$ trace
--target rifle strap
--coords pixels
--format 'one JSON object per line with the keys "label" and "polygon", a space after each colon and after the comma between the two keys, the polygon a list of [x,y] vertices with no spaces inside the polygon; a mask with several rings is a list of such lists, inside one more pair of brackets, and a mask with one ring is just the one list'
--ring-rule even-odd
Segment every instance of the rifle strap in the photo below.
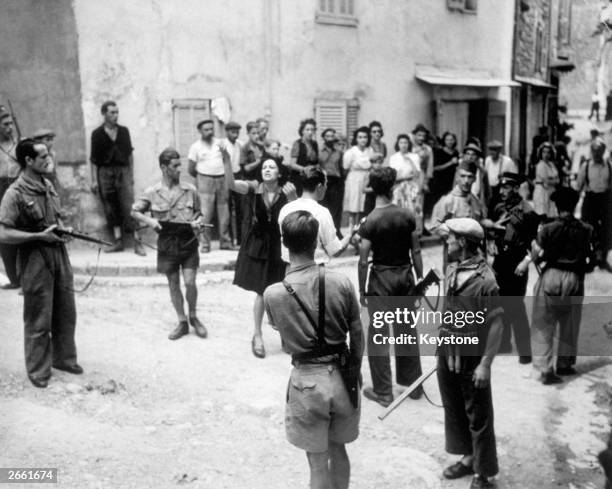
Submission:
{"label": "rifle strap", "polygon": [[290,295],[297,303],[306,316],[309,322],[315,331],[317,348],[320,348],[326,345],[324,333],[325,321],[325,269],[323,265],[320,265],[318,270],[319,274],[319,291],[318,296],[319,300],[318,309],[318,322],[315,321],[311,311],[306,306],[289,283],[285,280],[282,282],[287,291]]}

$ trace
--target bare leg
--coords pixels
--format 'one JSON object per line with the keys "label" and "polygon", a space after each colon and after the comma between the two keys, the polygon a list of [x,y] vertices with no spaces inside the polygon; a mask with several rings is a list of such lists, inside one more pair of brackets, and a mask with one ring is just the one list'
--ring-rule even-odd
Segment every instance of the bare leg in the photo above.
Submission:
{"label": "bare leg", "polygon": [[196,276],[197,270],[189,268],[183,268],[183,276],[185,287],[185,295],[188,306],[189,316],[196,316],[198,292],[196,284]]}
{"label": "bare leg", "polygon": [[264,311],[263,295],[257,295],[255,299],[253,308],[254,324],[254,333],[252,345],[253,353],[257,356],[263,358],[265,355],[265,350],[262,333],[262,323]]}
{"label": "bare leg", "polygon": [[344,444],[337,444],[333,442],[330,442],[329,449],[329,467],[332,489],[348,489],[350,477],[350,463],[346,449]]}
{"label": "bare leg", "polygon": [[328,464],[329,456],[329,452],[325,452],[317,453],[307,452],[307,456],[310,468],[310,489],[332,489]]}
{"label": "bare leg", "polygon": [[183,297],[180,286],[180,276],[179,271],[174,271],[166,275],[168,280],[171,300],[174,308],[176,312],[179,322],[187,320],[184,310],[184,302]]}

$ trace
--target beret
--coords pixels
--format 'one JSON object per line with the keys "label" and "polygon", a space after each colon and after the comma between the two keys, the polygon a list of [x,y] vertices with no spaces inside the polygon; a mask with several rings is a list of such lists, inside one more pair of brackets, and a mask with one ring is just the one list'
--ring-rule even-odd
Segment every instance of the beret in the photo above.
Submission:
{"label": "beret", "polygon": [[44,128],[43,129],[39,129],[33,133],[32,138],[33,139],[41,139],[48,136],[53,137],[57,136],[56,135],[54,131],[50,129]]}
{"label": "beret", "polygon": [[453,232],[452,233],[458,236],[462,236],[473,241],[480,242],[484,237],[484,231],[481,225],[475,220],[471,218],[453,218],[445,221],[440,227],[443,231]]}
{"label": "beret", "polygon": [[503,146],[502,142],[501,142],[498,140],[493,140],[489,142],[487,146],[490,149],[501,149]]}
{"label": "beret", "polygon": [[384,160],[384,156],[383,154],[378,152],[375,152],[371,154],[370,159],[369,157],[370,162],[375,162],[380,160]]}

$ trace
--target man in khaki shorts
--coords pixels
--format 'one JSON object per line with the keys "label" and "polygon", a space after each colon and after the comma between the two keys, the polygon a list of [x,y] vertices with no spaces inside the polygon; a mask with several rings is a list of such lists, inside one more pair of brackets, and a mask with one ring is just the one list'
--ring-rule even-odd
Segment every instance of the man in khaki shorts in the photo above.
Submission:
{"label": "man in khaki shorts", "polygon": [[[289,213],[282,222],[281,229],[284,244],[289,250],[290,265],[284,282],[271,285],[264,291],[264,301],[270,321],[279,331],[287,352],[291,354],[294,367],[289,381],[285,420],[287,439],[295,446],[306,451],[310,469],[310,489],[338,488],[345,489],[349,487],[350,465],[345,445],[357,439],[359,431],[360,407],[358,380],[363,351],[363,336],[359,310],[359,303],[352,284],[348,277],[333,271],[327,271],[314,262],[319,223],[311,213],[302,210]],[[351,368],[350,377],[356,382],[345,382],[339,368],[342,358]],[[319,315],[319,305],[323,302],[323,315]],[[348,347],[346,341],[347,332],[350,339]]]}

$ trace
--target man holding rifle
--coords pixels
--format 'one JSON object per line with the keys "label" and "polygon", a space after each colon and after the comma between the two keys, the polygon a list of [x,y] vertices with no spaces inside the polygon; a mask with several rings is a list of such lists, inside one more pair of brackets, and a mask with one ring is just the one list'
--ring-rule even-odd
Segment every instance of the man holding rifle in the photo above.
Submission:
{"label": "man holding rifle", "polygon": [[[310,489],[349,488],[350,464],[345,445],[358,438],[360,413],[359,392],[359,381],[363,347],[363,341],[358,299],[349,278],[316,264],[314,258],[317,241],[319,222],[309,211],[299,210],[287,215],[281,224],[282,239],[289,252],[290,265],[284,282],[271,285],[264,291],[264,301],[270,322],[279,330],[287,352],[292,355],[293,368],[288,388],[285,420],[287,437],[290,443],[306,451],[310,469]],[[350,345],[346,345],[347,333]]]}
{"label": "man holding rifle", "polygon": [[81,374],[84,370],[78,365],[74,337],[76,321],[76,311],[73,284],[73,275],[64,240],[58,233],[61,224],[59,199],[52,184],[45,177],[52,171],[53,165],[46,145],[26,138],[17,144],[16,157],[22,171],[19,177],[8,189],[0,205],[0,243],[19,246],[22,286],[24,298],[24,311],[25,359],[28,376],[33,385],[40,388],[47,387],[52,367],[75,374]]}
{"label": "man holding rifle", "polygon": [[[443,474],[446,479],[454,479],[474,474],[470,489],[490,488],[494,487],[488,478],[498,474],[498,465],[493,420],[493,407],[490,383],[492,362],[501,342],[503,309],[499,305],[499,290],[493,272],[479,250],[484,236],[483,228],[476,220],[469,218],[448,219],[439,229],[447,236],[449,265],[446,271],[446,310],[455,312],[455,318],[466,318],[465,322],[457,320],[452,324],[442,324],[440,332],[440,337],[450,337],[439,353],[437,370],[440,393],[445,413],[446,450],[450,453],[462,456],[461,460],[445,469]],[[483,322],[474,320],[469,325],[466,320],[470,312],[472,319],[481,315]]]}
{"label": "man holding rifle", "polygon": [[[196,284],[196,276],[199,265],[198,242],[195,230],[200,230],[204,225],[199,196],[194,186],[180,181],[181,162],[179,153],[171,148],[167,148],[159,155],[159,163],[162,175],[162,181],[146,189],[143,195],[133,204],[131,216],[159,233],[157,249],[157,270],[167,276],[172,304],[178,317],[178,326],[167,336],[171,340],[176,340],[189,333],[189,324],[194,327],[196,334],[202,338],[207,338],[207,331],[196,315],[198,291]],[[185,316],[183,295],[180,284],[180,272],[182,268],[189,313],[189,317]],[[150,212],[150,217],[144,214]]]}

